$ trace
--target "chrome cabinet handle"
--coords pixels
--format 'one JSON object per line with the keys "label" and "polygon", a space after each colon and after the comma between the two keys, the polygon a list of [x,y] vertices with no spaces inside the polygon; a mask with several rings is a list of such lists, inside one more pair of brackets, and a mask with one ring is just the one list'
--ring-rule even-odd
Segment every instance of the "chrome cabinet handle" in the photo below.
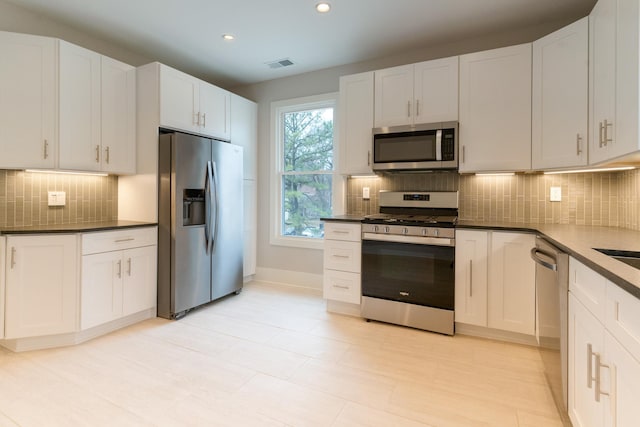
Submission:
{"label": "chrome cabinet handle", "polygon": [[604,142],[603,141],[603,123],[601,122],[599,122],[599,147],[603,147]]}
{"label": "chrome cabinet handle", "polygon": [[608,135],[608,128],[613,126],[613,124],[612,122],[608,122],[606,118],[604,121],[603,127],[604,131],[604,137],[603,142],[606,147],[608,144],[613,142],[612,138],[609,138]]}
{"label": "chrome cabinet handle", "polygon": [[371,151],[368,151],[367,154],[367,165],[370,166],[371,166]]}
{"label": "chrome cabinet handle", "polygon": [[340,230],[334,230],[333,233],[336,234],[349,234],[349,232],[348,231]]}
{"label": "chrome cabinet handle", "polygon": [[334,254],[333,256],[332,254],[333,257],[338,258],[342,258],[346,259],[350,257],[349,256],[343,255]]}
{"label": "chrome cabinet handle", "polygon": [[408,101],[407,104],[407,116],[410,117],[411,117],[411,101]]}
{"label": "chrome cabinet handle", "polygon": [[127,263],[127,272],[128,276],[131,276],[131,268],[132,262],[131,258],[128,258]]}
{"label": "chrome cabinet handle", "polygon": [[581,146],[582,138],[578,132],[576,140],[577,150],[577,155],[579,156],[582,152]]}
{"label": "chrome cabinet handle", "polygon": [[11,262],[10,260],[11,269],[13,269],[16,264],[15,258],[16,252],[16,251],[15,247],[12,247],[11,252]]}
{"label": "chrome cabinet handle", "polygon": [[99,156],[100,158],[100,146],[98,145],[96,145],[96,157],[95,159],[98,164],[100,160]]}
{"label": "chrome cabinet handle", "polygon": [[107,164],[109,164],[110,158],[110,148],[108,145],[105,149],[105,160]]}
{"label": "chrome cabinet handle", "polygon": [[592,344],[588,343],[590,344],[587,344],[587,387],[591,389],[594,381],[593,372],[593,358],[594,354],[592,348]]}
{"label": "chrome cabinet handle", "polygon": [[122,262],[120,259],[117,263],[118,269],[118,274],[117,272],[118,278],[120,278],[122,277]]}
{"label": "chrome cabinet handle", "polygon": [[131,241],[135,240],[135,238],[122,238],[124,239],[119,239],[115,240],[115,243],[120,243],[124,242]]}
{"label": "chrome cabinet handle", "polygon": [[340,285],[331,285],[335,288],[343,289],[348,290],[349,288],[348,286]]}
{"label": "chrome cabinet handle", "polygon": [[46,138],[44,141],[44,159],[47,159],[48,157],[48,141]]}
{"label": "chrome cabinet handle", "polygon": [[594,390],[596,402],[600,402],[600,396],[604,395],[605,396],[609,396],[609,392],[603,392],[601,389],[601,368],[609,368],[609,365],[601,363],[601,355],[598,353],[594,353],[595,357],[595,376],[594,380],[595,382],[595,386]]}
{"label": "chrome cabinet handle", "polygon": [[418,100],[416,100],[416,116],[417,118],[420,114],[420,101]]}
{"label": "chrome cabinet handle", "polygon": [[197,124],[195,125],[200,126],[200,112],[196,112],[198,113],[194,113],[194,124]]}
{"label": "chrome cabinet handle", "polygon": [[462,163],[465,163],[466,155],[465,156],[466,152],[465,148],[466,148],[463,144],[462,149]]}
{"label": "chrome cabinet handle", "polygon": [[203,113],[203,122],[202,126],[205,127],[206,127],[206,113]]}

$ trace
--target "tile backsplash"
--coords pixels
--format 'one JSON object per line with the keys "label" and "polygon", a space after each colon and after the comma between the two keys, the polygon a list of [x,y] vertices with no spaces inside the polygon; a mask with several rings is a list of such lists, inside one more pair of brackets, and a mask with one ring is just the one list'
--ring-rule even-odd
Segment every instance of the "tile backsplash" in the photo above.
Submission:
{"label": "tile backsplash", "polygon": [[[640,169],[632,171],[546,175],[538,174],[506,176],[479,176],[450,173],[407,174],[387,175],[375,178],[352,178],[347,181],[347,213],[367,215],[378,211],[378,190],[460,191],[460,218],[465,220],[576,224],[587,225],[617,226],[636,230],[640,229]],[[551,203],[549,195],[551,185],[561,187],[563,201]],[[370,187],[371,200],[362,200],[362,187]]]}
{"label": "tile backsplash", "polygon": [[[68,224],[113,220],[117,220],[118,180],[117,176],[102,176],[38,173],[10,170],[0,170],[0,227],[13,227],[47,225]],[[64,191],[66,195],[66,206],[47,207],[48,191]]]}

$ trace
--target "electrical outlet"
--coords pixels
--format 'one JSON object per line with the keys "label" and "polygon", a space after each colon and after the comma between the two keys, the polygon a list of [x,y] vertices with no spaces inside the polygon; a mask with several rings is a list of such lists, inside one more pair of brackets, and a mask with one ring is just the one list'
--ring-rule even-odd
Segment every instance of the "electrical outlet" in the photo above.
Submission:
{"label": "electrical outlet", "polygon": [[362,196],[363,200],[369,200],[370,198],[370,191],[369,187],[363,187],[363,192]]}
{"label": "electrical outlet", "polygon": [[66,193],[63,191],[48,191],[48,206],[64,206],[66,203]]}
{"label": "electrical outlet", "polygon": [[562,199],[561,191],[561,187],[550,187],[550,201],[553,202],[560,202]]}

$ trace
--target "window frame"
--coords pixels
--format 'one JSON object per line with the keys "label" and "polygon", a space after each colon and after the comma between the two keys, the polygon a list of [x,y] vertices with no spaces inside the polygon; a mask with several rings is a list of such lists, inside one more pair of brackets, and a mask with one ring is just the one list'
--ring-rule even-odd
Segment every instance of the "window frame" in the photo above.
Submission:
{"label": "window frame", "polygon": [[[284,175],[284,144],[282,120],[282,115],[291,112],[333,107],[333,169],[325,173],[332,176],[332,213],[336,212],[336,201],[341,200],[341,196],[337,192],[341,190],[339,183],[341,179],[337,171],[339,149],[338,140],[338,92],[271,102],[271,137],[270,192],[272,196],[270,200],[270,244],[274,245],[300,248],[323,249],[323,239],[319,238],[300,236],[288,236],[282,235],[282,227],[283,205],[282,179]],[[312,172],[324,174],[321,170]],[[341,209],[341,203],[338,203],[339,209]],[[289,172],[285,175],[296,174]]]}

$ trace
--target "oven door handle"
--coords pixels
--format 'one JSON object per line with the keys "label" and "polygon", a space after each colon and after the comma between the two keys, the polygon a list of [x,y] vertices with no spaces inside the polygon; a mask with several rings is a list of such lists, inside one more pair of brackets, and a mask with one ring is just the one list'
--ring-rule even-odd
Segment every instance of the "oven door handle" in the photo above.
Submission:
{"label": "oven door handle", "polygon": [[404,236],[387,234],[365,233],[361,236],[363,240],[380,241],[417,244],[436,246],[440,246],[455,247],[455,239],[430,237],[414,236]]}

